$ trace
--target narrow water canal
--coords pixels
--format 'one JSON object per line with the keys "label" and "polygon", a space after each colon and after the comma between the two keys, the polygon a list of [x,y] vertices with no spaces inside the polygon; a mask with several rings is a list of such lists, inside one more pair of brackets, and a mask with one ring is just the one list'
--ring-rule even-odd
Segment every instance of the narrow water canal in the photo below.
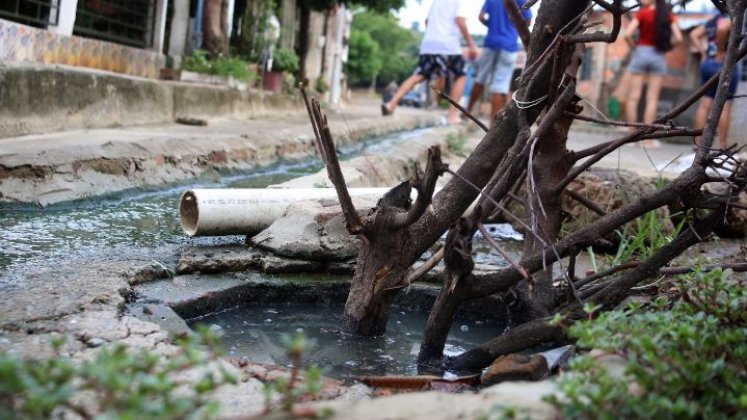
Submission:
{"label": "narrow water canal", "polygon": [[[120,193],[79,202],[68,202],[42,209],[31,206],[21,207],[0,205],[0,288],[21,282],[25,271],[34,267],[49,267],[63,263],[71,264],[98,261],[155,260],[167,263],[175,259],[177,247],[186,244],[205,244],[243,241],[243,237],[201,238],[189,239],[181,230],[178,219],[178,198],[185,189],[205,187],[260,188],[318,171],[321,167],[318,159],[310,158],[300,162],[279,164],[248,173],[207,175],[191,182],[173,186]],[[361,154],[380,154],[399,144],[426,134],[431,129],[419,129],[369,139],[341,148],[342,158],[348,159]]]}

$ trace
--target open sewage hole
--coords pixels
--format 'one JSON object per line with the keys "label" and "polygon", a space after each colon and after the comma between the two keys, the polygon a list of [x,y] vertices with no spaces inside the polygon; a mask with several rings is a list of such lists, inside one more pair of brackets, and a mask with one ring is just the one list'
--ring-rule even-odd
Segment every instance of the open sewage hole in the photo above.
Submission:
{"label": "open sewage hole", "polygon": [[[230,356],[243,357],[254,362],[284,366],[288,361],[285,350],[288,337],[302,332],[311,343],[303,358],[305,366],[318,365],[326,376],[340,379],[369,375],[414,375],[418,373],[416,361],[428,313],[399,306],[392,308],[386,334],[378,337],[361,337],[348,335],[340,331],[340,318],[343,311],[343,305],[325,305],[302,303],[279,303],[275,304],[247,304],[228,310],[192,319],[187,323],[193,328],[198,324],[204,324],[214,331],[220,331],[225,348]],[[501,333],[502,326],[495,320],[483,320],[471,317],[456,322],[450,332],[445,349],[446,355],[456,355]]]}
{"label": "open sewage hole", "polygon": [[[311,345],[303,355],[303,366],[318,365],[326,376],[341,379],[369,375],[410,375],[418,373],[416,361],[428,313],[440,290],[437,284],[416,283],[398,295],[392,308],[386,334],[379,337],[361,337],[345,334],[340,330],[344,303],[349,289],[349,276],[315,275],[269,275],[251,271],[241,273],[208,275],[187,275],[141,284],[135,287],[139,301],[129,305],[128,312],[134,316],[160,324],[166,329],[176,324],[195,329],[200,323],[221,334],[226,355],[262,364],[288,366],[290,362],[286,354],[287,338],[302,332]],[[468,302],[458,313],[446,345],[446,353],[451,355],[460,353],[500,334],[507,324],[505,306],[499,297],[492,297]]]}

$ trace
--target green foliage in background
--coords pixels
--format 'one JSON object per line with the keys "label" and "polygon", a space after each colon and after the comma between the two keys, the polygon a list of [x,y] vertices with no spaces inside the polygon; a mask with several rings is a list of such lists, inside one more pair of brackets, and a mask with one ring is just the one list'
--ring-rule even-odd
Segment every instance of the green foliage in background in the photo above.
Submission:
{"label": "green foliage in background", "polygon": [[219,57],[213,60],[208,59],[207,52],[202,50],[194,50],[191,56],[185,58],[181,69],[199,73],[217,75],[225,77],[231,77],[251,84],[257,77],[256,73],[249,69],[249,63],[239,58],[233,57]]}
{"label": "green foliage in background", "polygon": [[380,51],[379,44],[371,38],[368,33],[355,29],[351,31],[349,49],[349,57],[345,67],[345,70],[350,80],[351,84],[358,84],[362,82],[369,82],[378,74],[382,67],[382,60],[380,56]]}
{"label": "green foliage in background", "polygon": [[[348,68],[358,69],[371,64],[381,63],[380,68],[375,74],[377,83],[383,85],[392,82],[400,82],[413,72],[418,60],[420,38],[417,34],[400,26],[396,17],[389,13],[383,14],[368,11],[355,15],[352,26],[351,39],[351,55],[348,62]],[[353,46],[352,32],[360,34],[365,34],[378,45],[378,59],[372,59],[365,55],[353,56],[352,52]],[[370,82],[374,77],[360,77],[358,82]],[[358,35],[358,44],[369,42]]]}
{"label": "green foliage in background", "polygon": [[303,0],[301,6],[309,7],[313,10],[321,11],[325,11],[330,9],[338,3],[343,3],[349,6],[362,6],[368,9],[382,13],[387,13],[393,10],[397,10],[404,6],[406,0]]}
{"label": "green foliage in background", "polygon": [[279,48],[273,52],[273,59],[272,70],[278,72],[296,73],[299,68],[299,59],[295,52],[289,49],[283,48]]}
{"label": "green foliage in background", "polygon": [[588,355],[578,357],[571,362],[572,371],[561,376],[560,386],[564,396],[549,398],[561,411],[565,418],[625,419],[638,418],[703,418],[708,419],[737,417],[747,409],[747,290],[745,282],[733,279],[730,270],[717,270],[707,273],[697,273],[681,278],[680,297],[673,304],[661,296],[647,309],[639,303],[632,304],[626,309],[603,313],[596,319],[575,323],[569,331],[581,348],[596,349],[622,356],[625,361],[624,378],[614,375]]}
{"label": "green foliage in background", "polygon": [[[218,338],[206,330],[201,330],[197,336],[185,336],[176,339],[181,351],[168,359],[147,349],[131,349],[121,344],[102,348],[93,359],[77,363],[63,355],[43,360],[24,360],[7,353],[0,354],[0,418],[48,418],[61,409],[72,411],[84,418],[98,417],[131,419],[142,418],[206,418],[215,416],[218,406],[208,401],[208,394],[224,383],[232,383],[236,380],[224,370],[210,371],[206,370],[196,382],[181,381],[174,378],[177,374],[191,369],[204,367],[219,355]],[[74,396],[82,396],[88,403],[82,404]],[[53,344],[58,348],[64,343],[60,341]]]}
{"label": "green foliage in background", "polygon": [[253,62],[261,62],[263,57],[263,51],[270,46],[269,40],[265,38],[269,27],[269,20],[273,13],[277,14],[277,5],[275,0],[264,0],[262,1],[251,1],[247,3],[247,6],[241,20],[241,28],[238,45],[238,53]]}

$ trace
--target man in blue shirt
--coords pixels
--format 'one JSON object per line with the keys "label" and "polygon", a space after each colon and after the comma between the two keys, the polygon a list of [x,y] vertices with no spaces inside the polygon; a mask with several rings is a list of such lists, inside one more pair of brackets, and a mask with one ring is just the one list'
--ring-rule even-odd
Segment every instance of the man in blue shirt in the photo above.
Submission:
{"label": "man in blue shirt", "polygon": [[[479,20],[489,28],[485,39],[481,56],[477,62],[476,79],[470,97],[468,108],[471,111],[475,103],[481,98],[484,87],[492,80],[490,88],[492,94],[491,107],[491,119],[505,106],[518,53],[521,48],[518,33],[503,4],[503,0],[486,0],[479,15]],[[531,22],[532,15],[530,10],[525,10],[523,15],[527,23]],[[526,0],[515,0],[521,8]]]}

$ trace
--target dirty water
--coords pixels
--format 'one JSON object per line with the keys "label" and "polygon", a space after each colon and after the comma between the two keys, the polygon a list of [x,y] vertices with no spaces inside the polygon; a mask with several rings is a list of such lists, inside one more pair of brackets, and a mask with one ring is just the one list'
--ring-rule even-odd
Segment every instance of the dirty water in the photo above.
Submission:
{"label": "dirty water", "polygon": [[[379,337],[360,337],[343,334],[340,330],[340,318],[343,306],[314,304],[288,304],[276,303],[271,305],[248,304],[229,310],[193,319],[187,323],[192,327],[201,324],[221,333],[224,347],[230,356],[245,357],[257,363],[287,365],[289,361],[286,352],[288,338],[302,332],[310,344],[302,359],[305,366],[318,365],[327,376],[344,379],[356,376],[375,375],[413,375],[418,373],[416,361],[428,313],[394,307],[391,313],[386,335]],[[445,348],[445,355],[459,354],[498,335],[503,328],[496,322],[479,320],[457,320],[451,330]]]}
{"label": "dirty water", "polygon": [[[243,243],[244,236],[234,236],[215,238],[186,238],[180,227],[178,217],[178,199],[183,191],[192,188],[261,188],[315,172],[322,168],[318,158],[309,158],[298,162],[283,162],[247,173],[226,173],[209,172],[192,182],[158,188],[131,191],[75,202],[62,203],[42,209],[28,206],[20,207],[0,205],[0,289],[22,282],[25,272],[31,269],[49,267],[62,263],[88,263],[94,261],[157,261],[167,264],[175,261],[178,246],[220,243]],[[431,129],[425,128],[366,139],[340,148],[339,153],[344,160],[358,155],[380,153],[401,143],[413,140],[428,133]]]}

